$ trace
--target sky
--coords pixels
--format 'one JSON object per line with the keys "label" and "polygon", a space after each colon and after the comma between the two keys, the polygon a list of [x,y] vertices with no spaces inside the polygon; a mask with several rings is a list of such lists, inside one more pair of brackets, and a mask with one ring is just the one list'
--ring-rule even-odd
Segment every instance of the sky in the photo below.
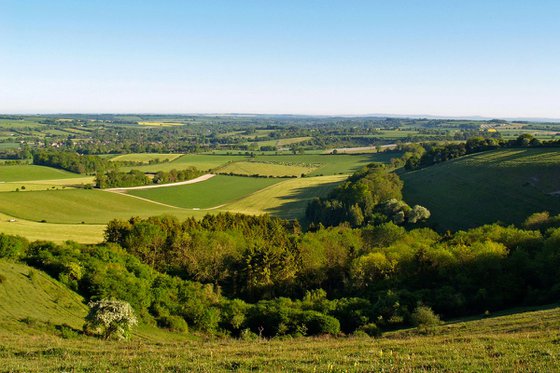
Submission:
{"label": "sky", "polygon": [[560,118],[560,1],[536,0],[444,0],[343,0],[253,0],[158,1],[100,0],[0,0],[0,113],[246,113],[352,115],[372,114]]}

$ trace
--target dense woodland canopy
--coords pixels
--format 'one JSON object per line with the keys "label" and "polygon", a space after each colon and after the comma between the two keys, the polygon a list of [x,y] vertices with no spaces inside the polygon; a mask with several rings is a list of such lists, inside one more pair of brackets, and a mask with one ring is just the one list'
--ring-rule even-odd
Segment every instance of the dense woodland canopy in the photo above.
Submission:
{"label": "dense woodland canopy", "polygon": [[186,321],[194,330],[238,336],[242,333],[259,333],[264,336],[351,333],[359,329],[371,334],[411,324],[413,310],[422,303],[447,318],[498,310],[507,307],[548,303],[558,299],[560,284],[557,274],[560,258],[557,248],[560,244],[560,218],[541,213],[531,216],[523,229],[511,226],[490,225],[443,236],[427,228],[408,230],[391,222],[360,228],[341,226],[303,233],[298,223],[265,216],[261,217],[229,214],[209,215],[199,221],[191,219],[182,222],[172,217],[157,217],[110,222],[106,235],[106,243],[98,245],[81,245],[71,242],[61,245],[45,242],[28,243],[24,238],[0,235],[0,257],[20,260],[45,271],[91,300],[113,297],[130,303],[144,321],[168,328],[180,328]]}

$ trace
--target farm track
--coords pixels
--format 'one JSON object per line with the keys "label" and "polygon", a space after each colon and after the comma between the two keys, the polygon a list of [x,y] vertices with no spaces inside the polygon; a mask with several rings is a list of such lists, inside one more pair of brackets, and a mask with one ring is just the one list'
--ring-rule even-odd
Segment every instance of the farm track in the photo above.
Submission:
{"label": "farm track", "polygon": [[143,186],[132,187],[116,188],[109,188],[104,190],[107,191],[120,193],[125,192],[129,190],[136,190],[149,189],[166,187],[170,187],[184,185],[192,184],[205,181],[215,176],[215,174],[206,174],[197,178],[181,182],[164,184],[149,185]]}

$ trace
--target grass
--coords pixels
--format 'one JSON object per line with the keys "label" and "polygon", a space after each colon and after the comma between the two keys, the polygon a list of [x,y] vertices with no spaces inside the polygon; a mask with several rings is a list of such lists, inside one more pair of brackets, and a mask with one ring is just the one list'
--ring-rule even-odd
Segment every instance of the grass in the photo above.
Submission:
{"label": "grass", "polygon": [[109,159],[112,161],[128,161],[141,162],[148,163],[149,161],[158,159],[161,161],[172,161],[182,156],[182,154],[170,153],[164,153],[166,154],[158,153],[132,153],[130,154],[119,155]]}
{"label": "grass", "polygon": [[7,234],[23,236],[31,241],[40,240],[46,240],[61,243],[70,240],[86,244],[102,242],[105,225],[73,224],[55,224],[34,222],[22,219],[16,219],[10,216],[0,213],[0,232]]}
{"label": "grass", "polygon": [[289,138],[274,140],[258,141],[257,144],[259,146],[268,146],[285,147],[290,145],[299,143],[310,139],[313,137],[298,137],[294,138]]}
{"label": "grass", "polygon": [[549,194],[560,191],[560,152],[556,149],[516,149],[514,150],[500,150],[475,154],[411,172],[405,172],[401,176],[404,182],[404,196],[407,203],[425,205],[432,213],[431,221],[437,229],[463,229],[498,221],[519,224],[533,212],[548,211],[555,214],[560,213],[560,197]]}
{"label": "grass", "polygon": [[332,176],[312,177],[289,179],[270,186],[239,200],[225,206],[225,210],[249,214],[257,215],[266,213],[284,218],[303,217],[307,203],[312,198],[325,195],[343,180],[346,178],[346,175],[330,175]]}
{"label": "grass", "polygon": [[254,178],[234,176],[224,176],[218,175],[206,181],[194,184],[171,187],[127,191],[129,194],[166,204],[189,209],[204,209],[213,208],[244,197],[266,187],[279,182],[279,179],[263,178]]}
{"label": "grass", "polygon": [[300,176],[303,174],[307,174],[313,171],[317,168],[310,165],[288,164],[271,163],[247,161],[240,161],[238,162],[233,162],[219,168],[217,171],[221,173],[231,173],[245,175],[260,175],[277,177],[288,176]]}
{"label": "grass", "polygon": [[84,176],[72,173],[66,171],[44,166],[30,165],[7,165],[5,166],[0,166],[0,182],[30,181],[58,179],[75,178],[79,178]]}
{"label": "grass", "polygon": [[[382,338],[374,339],[368,337],[279,339],[248,341],[225,339],[192,338],[147,328],[140,329],[130,342],[107,341],[81,336],[70,339],[62,339],[54,333],[15,321],[32,313],[55,324],[68,319],[71,325],[78,325],[86,310],[79,303],[79,298],[74,297],[53,281],[38,272],[33,281],[25,277],[30,267],[0,262],[0,271],[7,271],[7,281],[0,285],[0,310],[5,313],[0,318],[0,365],[4,371],[198,371],[206,372],[245,371],[305,372],[310,371],[338,372],[393,371],[411,372],[416,371],[555,371],[560,363],[560,308],[520,312],[513,314],[455,323],[437,327],[431,335],[418,334],[414,329],[387,333]],[[70,305],[74,311],[60,310],[60,300]],[[51,290],[59,296],[53,296]]]}
{"label": "grass", "polygon": [[87,224],[104,224],[115,218],[128,219],[133,216],[141,216],[145,217],[164,214],[173,214],[180,218],[196,215],[195,212],[161,205],[120,194],[97,190],[74,189],[76,190],[65,190],[18,192],[10,192],[0,193],[0,212],[22,219],[39,222],[43,220],[50,223],[79,224],[83,221]]}
{"label": "grass", "polygon": [[[83,303],[83,299],[78,295],[57,282],[44,273],[22,264],[0,260],[0,273],[3,277],[0,288],[0,329],[3,335],[0,340],[8,333],[21,332],[44,323],[49,323],[53,325],[59,325],[66,324],[75,329],[81,329],[84,318],[87,313],[87,308]],[[0,346],[0,351],[4,350]]]}

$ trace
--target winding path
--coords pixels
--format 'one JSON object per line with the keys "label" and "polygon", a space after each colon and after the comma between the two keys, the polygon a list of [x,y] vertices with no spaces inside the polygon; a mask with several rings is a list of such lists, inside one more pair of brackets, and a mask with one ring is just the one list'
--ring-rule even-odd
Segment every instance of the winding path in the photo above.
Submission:
{"label": "winding path", "polygon": [[185,181],[173,183],[163,184],[157,184],[141,186],[133,187],[111,188],[105,189],[105,191],[116,192],[125,192],[129,190],[133,190],[150,189],[155,188],[170,187],[184,185],[192,184],[200,182],[205,181],[215,176],[215,174],[206,174],[196,178]]}

